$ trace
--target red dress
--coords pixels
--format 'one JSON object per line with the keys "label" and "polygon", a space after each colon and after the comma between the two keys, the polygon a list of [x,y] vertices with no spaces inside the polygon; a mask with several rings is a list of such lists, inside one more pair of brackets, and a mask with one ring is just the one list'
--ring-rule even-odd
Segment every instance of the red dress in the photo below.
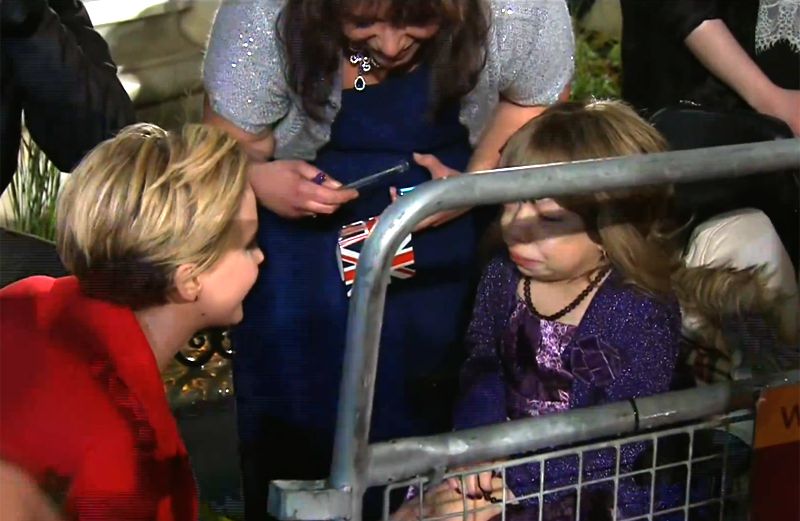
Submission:
{"label": "red dress", "polygon": [[132,310],[82,295],[75,278],[31,277],[0,290],[0,457],[27,470],[50,496],[61,502],[68,519],[90,520],[195,521],[198,515],[197,493],[186,450],[168,404],[155,358]]}

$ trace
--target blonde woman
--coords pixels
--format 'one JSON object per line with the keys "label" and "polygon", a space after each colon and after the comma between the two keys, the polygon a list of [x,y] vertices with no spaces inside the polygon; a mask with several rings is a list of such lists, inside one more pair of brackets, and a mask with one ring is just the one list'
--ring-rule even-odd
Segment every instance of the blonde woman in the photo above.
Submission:
{"label": "blonde woman", "polygon": [[207,126],[189,126],[176,134],[145,124],[130,126],[92,151],[73,173],[58,202],[58,252],[72,276],[61,278],[31,277],[0,290],[0,346],[0,456],[31,476],[48,495],[62,503],[63,512],[71,519],[196,520],[198,512],[195,486],[186,451],[166,399],[159,372],[198,329],[236,323],[242,319],[241,301],[254,283],[263,255],[254,241],[257,228],[255,197],[246,180],[247,159],[224,133]]}

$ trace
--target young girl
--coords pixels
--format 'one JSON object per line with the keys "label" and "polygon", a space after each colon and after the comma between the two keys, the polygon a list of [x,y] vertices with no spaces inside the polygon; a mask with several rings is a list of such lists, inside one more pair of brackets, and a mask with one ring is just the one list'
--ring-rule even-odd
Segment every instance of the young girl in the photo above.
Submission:
{"label": "young girl", "polygon": [[[455,411],[455,428],[462,429],[653,394],[668,390],[678,354],[681,326],[679,306],[669,286],[675,258],[659,234],[669,188],[653,187],[506,203],[501,219],[502,236],[508,251],[491,262],[482,277],[467,338],[467,358],[462,371],[462,394]],[[562,103],[551,107],[516,133],[504,148],[501,165],[518,166],[664,151],[663,137],[626,106],[611,101],[586,104]],[[502,495],[500,479],[488,473],[468,478],[462,491],[460,483],[447,483],[427,495],[429,512],[438,514],[461,509],[463,492],[474,508]],[[538,492],[539,466],[525,465],[506,469],[507,498]],[[574,519],[575,500],[562,494],[544,505],[544,519]],[[577,462],[560,461],[547,469],[547,485],[568,485],[568,477],[577,475]],[[621,489],[619,503],[634,506],[637,498]],[[601,456],[594,463],[598,470],[612,465]],[[623,453],[623,465],[632,463],[636,453]],[[498,509],[483,511],[484,518],[498,514]],[[597,508],[584,499],[581,510],[590,509]],[[536,500],[523,501],[521,507],[533,507]]]}
{"label": "young girl", "polygon": [[[723,354],[734,351],[720,337],[726,323],[748,324],[742,317],[758,321],[757,359],[778,346],[767,323],[777,298],[765,290],[757,269],[737,270],[704,267],[687,269],[680,262],[680,252],[664,231],[670,186],[631,188],[593,194],[515,202],[505,205],[500,225],[507,252],[489,263],[481,282],[467,338],[468,357],[462,369],[462,394],[455,411],[455,427],[461,429],[651,395],[669,390],[683,340],[679,305],[693,317],[696,341]],[[628,107],[618,102],[571,103],[556,104],[514,134],[504,150],[501,163],[507,167],[660,152],[667,148],[662,137]],[[484,507],[501,498],[503,481],[488,472],[466,478],[464,488],[455,479],[429,492],[425,515],[461,512],[465,500],[469,510]],[[580,519],[610,519],[613,495],[609,481],[582,489]],[[650,513],[650,488],[627,480],[620,480],[616,504],[623,518]],[[537,463],[506,468],[507,499],[538,492],[540,471]],[[549,460],[545,473],[545,489],[577,483],[578,460]],[[575,519],[575,492],[551,494],[543,504],[543,520]],[[584,479],[607,477],[616,471],[616,460],[607,450],[584,455]],[[658,482],[655,511],[680,505],[687,484],[679,480]],[[620,470],[631,471],[645,448],[641,443],[622,448]],[[538,507],[535,500],[523,500],[507,509],[507,515],[530,518]],[[469,518],[482,519],[497,515],[499,508],[489,508]],[[397,518],[404,519],[411,509],[406,505]]]}
{"label": "young girl", "polygon": [[[257,224],[255,197],[246,180],[246,160],[235,141],[211,127],[187,126],[181,133],[168,133],[153,125],[133,125],[92,151],[72,174],[58,202],[58,252],[72,276],[61,278],[31,277],[0,290],[0,459],[31,477],[49,497],[55,500],[69,519],[94,520],[127,519],[193,521],[198,517],[197,497],[187,454],[170,410],[159,373],[197,330],[236,323],[242,319],[242,300],[255,281],[263,255],[255,243]],[[2,494],[5,507],[14,502],[26,501],[18,494]]]}
{"label": "young girl", "polygon": [[[680,312],[669,282],[677,259],[662,238],[661,230],[669,192],[668,187],[647,187],[506,204],[500,222],[507,253],[491,262],[484,274],[468,335],[469,357],[462,371],[463,394],[455,414],[457,427],[462,428],[647,395],[667,390],[676,360],[680,335]],[[660,135],[624,105],[608,101],[589,104],[565,103],[553,107],[529,123],[509,141],[503,155],[503,165],[512,166],[569,161],[662,151],[665,145]],[[503,405],[488,397],[496,392]]]}

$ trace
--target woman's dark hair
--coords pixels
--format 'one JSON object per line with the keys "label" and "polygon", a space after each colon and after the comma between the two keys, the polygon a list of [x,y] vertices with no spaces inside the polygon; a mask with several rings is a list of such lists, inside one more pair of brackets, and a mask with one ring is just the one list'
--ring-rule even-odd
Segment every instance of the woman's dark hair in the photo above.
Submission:
{"label": "woman's dark hair", "polygon": [[313,118],[318,120],[322,118],[342,56],[348,45],[341,28],[348,16],[353,12],[380,13],[390,22],[399,25],[421,25],[435,22],[440,24],[440,31],[420,50],[429,61],[433,70],[431,90],[434,99],[432,110],[436,111],[449,102],[458,100],[474,88],[486,61],[486,45],[490,24],[490,12],[484,0],[288,0],[277,21],[277,33],[285,51],[287,81],[291,89],[301,97],[304,109]]}

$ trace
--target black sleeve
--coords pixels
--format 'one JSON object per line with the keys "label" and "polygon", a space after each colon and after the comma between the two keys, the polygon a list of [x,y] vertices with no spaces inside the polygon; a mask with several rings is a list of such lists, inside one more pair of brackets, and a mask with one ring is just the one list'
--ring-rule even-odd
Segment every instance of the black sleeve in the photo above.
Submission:
{"label": "black sleeve", "polygon": [[717,3],[719,0],[663,0],[658,2],[657,13],[680,41],[684,40],[704,21],[721,17]]}
{"label": "black sleeve", "polygon": [[93,28],[87,12],[79,0],[49,0],[49,7],[44,9],[34,30],[25,35],[12,35],[3,38],[4,53],[10,64],[13,80],[21,97],[26,125],[34,139],[58,168],[70,172],[85,154],[94,146],[135,120],[132,103],[117,77],[107,44]]}
{"label": "black sleeve", "polygon": [[677,41],[681,42],[704,21],[721,17],[719,0],[622,0],[623,16],[628,17],[632,20],[646,18],[661,26],[663,32],[674,37]]}

